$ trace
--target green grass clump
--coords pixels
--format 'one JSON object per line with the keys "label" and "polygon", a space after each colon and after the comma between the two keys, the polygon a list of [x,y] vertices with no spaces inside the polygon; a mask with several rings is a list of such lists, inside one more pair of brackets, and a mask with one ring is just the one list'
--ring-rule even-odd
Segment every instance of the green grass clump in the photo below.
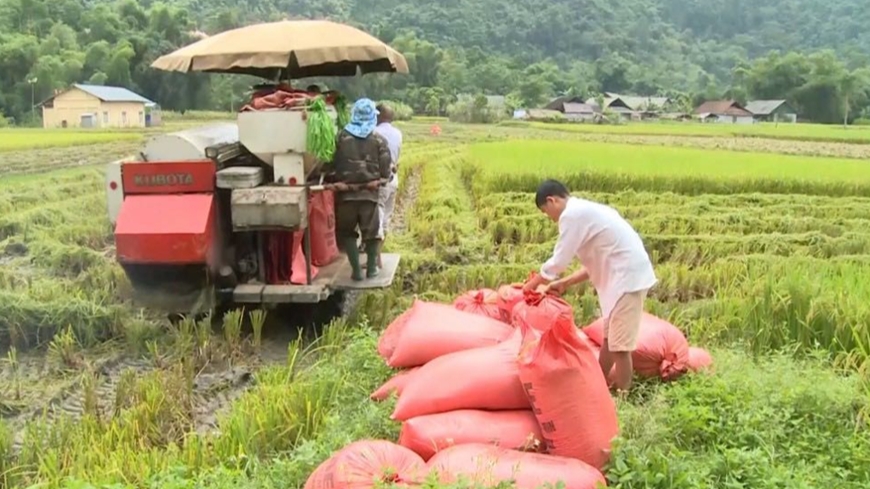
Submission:
{"label": "green grass clump", "polygon": [[642,386],[632,395],[632,400],[619,404],[621,434],[608,475],[610,487],[680,489],[736,487],[769,488],[810,488],[827,487],[862,488],[870,478],[870,436],[860,420],[868,401],[855,374],[841,375],[831,370],[824,361],[812,359],[800,363],[777,353],[758,360],[749,359],[741,351],[717,350],[712,351],[715,359],[715,375],[699,374],[668,385]]}

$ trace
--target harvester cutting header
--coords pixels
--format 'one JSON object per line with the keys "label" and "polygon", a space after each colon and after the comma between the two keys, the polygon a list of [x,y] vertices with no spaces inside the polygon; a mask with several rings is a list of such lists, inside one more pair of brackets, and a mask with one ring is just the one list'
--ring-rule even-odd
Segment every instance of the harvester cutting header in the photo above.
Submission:
{"label": "harvester cutting header", "polygon": [[250,102],[238,113],[236,123],[211,125],[151,138],[136,159],[114,162],[107,167],[108,211],[115,230],[117,257],[135,290],[137,302],[169,312],[182,313],[207,310],[219,303],[316,303],[341,290],[389,287],[392,283],[400,259],[397,255],[383,254],[381,273],[375,279],[352,281],[350,265],[336,247],[333,194],[323,186],[324,164],[330,162],[335,148],[336,123],[341,128],[348,118],[346,99],[336,92],[317,93],[292,88],[286,80],[320,76],[352,76],[358,73],[385,72],[409,73],[405,57],[387,45],[354,27],[323,21],[283,21],[235,29],[202,40],[155,60],[151,67],[169,71],[248,74],[280,82],[256,88]]}

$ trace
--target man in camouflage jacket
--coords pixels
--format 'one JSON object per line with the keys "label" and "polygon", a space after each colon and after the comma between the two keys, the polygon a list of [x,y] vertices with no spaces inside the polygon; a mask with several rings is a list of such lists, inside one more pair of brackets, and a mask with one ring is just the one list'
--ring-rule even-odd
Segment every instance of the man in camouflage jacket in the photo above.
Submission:
{"label": "man in camouflage jacket", "polygon": [[379,189],[390,181],[392,161],[386,140],[374,131],[378,113],[373,101],[364,97],[355,103],[351,112],[351,121],[338,133],[333,165],[332,186],[336,191],[335,203],[336,231],[337,238],[348,257],[352,270],[352,278],[356,281],[363,280],[362,270],[357,242],[357,227],[361,233],[367,257],[366,270],[367,279],[378,275],[379,230],[380,226],[378,209]]}

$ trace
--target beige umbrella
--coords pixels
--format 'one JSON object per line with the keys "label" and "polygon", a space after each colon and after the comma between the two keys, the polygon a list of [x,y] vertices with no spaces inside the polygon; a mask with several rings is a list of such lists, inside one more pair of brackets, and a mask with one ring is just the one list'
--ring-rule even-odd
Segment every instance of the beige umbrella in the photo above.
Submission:
{"label": "beige umbrella", "polygon": [[247,74],[269,79],[332,76],[355,76],[358,69],[363,73],[380,72],[409,73],[408,66],[403,55],[378,39],[360,30],[350,26],[322,20],[285,21],[247,26],[231,30],[206,38],[159,58],[152,63],[151,67],[167,71]]}

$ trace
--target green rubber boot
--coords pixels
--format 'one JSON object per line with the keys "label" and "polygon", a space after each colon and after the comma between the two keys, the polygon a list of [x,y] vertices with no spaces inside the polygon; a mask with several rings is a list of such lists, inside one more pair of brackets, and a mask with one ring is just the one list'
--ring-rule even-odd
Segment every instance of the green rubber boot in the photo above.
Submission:
{"label": "green rubber boot", "polygon": [[355,281],[363,281],[363,276],[360,261],[360,254],[355,239],[348,239],[345,243],[345,252],[347,255],[352,271],[351,279]]}
{"label": "green rubber boot", "polygon": [[379,252],[379,241],[375,240],[366,243],[367,267],[366,274],[367,278],[373,278],[378,276],[379,272],[378,262]]}

